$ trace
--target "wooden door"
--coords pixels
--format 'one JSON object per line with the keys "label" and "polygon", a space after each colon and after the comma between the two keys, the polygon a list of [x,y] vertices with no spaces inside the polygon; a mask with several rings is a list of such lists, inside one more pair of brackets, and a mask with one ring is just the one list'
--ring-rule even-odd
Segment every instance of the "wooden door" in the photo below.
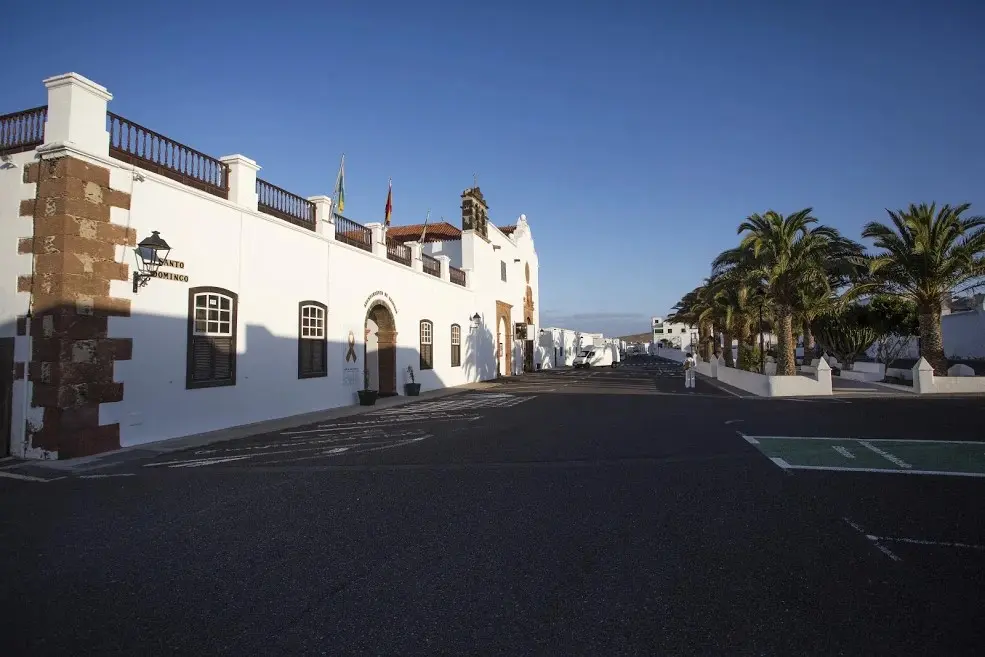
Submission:
{"label": "wooden door", "polygon": [[378,371],[379,377],[378,386],[380,397],[397,395],[396,380],[396,332],[383,329],[377,331],[378,345]]}
{"label": "wooden door", "polygon": [[533,340],[528,340],[525,342],[524,365],[524,371],[529,372],[534,372],[534,344]]}

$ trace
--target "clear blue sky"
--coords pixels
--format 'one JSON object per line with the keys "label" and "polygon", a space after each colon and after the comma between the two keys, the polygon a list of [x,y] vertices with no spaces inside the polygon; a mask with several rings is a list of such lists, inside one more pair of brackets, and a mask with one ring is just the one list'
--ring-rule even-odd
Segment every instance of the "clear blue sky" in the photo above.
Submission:
{"label": "clear blue sky", "polygon": [[615,334],[647,330],[650,314],[663,314],[681,295],[702,281],[715,254],[735,243],[735,226],[747,214],[772,208],[787,213],[812,205],[818,217],[856,238],[863,223],[912,201],[968,202],[985,214],[985,3],[953,0],[790,0],[602,2],[254,2],[51,2],[41,5],[19,2],[3,9],[5,64],[0,70],[0,114],[44,103],[43,77],[74,70],[106,86],[115,94],[112,110],[212,155],[243,153],[261,163],[263,177],[302,196],[331,192],[341,152],[347,153],[347,214],[362,222],[382,220],[388,176],[394,180],[394,219],[397,224],[421,222],[427,209],[457,224],[460,193],[477,173],[495,224],[510,224],[523,212],[531,222],[541,262],[541,322]]}

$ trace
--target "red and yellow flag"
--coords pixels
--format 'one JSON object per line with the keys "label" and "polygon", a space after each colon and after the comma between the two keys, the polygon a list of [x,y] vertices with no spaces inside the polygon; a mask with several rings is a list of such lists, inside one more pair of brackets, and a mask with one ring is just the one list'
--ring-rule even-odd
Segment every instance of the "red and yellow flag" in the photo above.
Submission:
{"label": "red and yellow flag", "polygon": [[385,214],[384,227],[389,227],[391,222],[392,208],[392,179],[390,179],[388,193],[385,210]]}

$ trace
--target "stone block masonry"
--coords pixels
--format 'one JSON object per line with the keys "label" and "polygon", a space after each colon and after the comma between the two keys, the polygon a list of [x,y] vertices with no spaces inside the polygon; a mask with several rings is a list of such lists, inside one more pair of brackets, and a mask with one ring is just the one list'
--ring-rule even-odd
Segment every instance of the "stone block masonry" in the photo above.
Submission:
{"label": "stone block masonry", "polygon": [[57,454],[59,458],[73,458],[120,448],[120,425],[99,425],[99,405],[123,400],[123,384],[113,381],[114,361],[131,359],[132,340],[107,337],[109,316],[129,317],[131,301],[110,296],[111,280],[128,280],[130,267],[115,260],[117,246],[135,246],[135,230],[110,222],[110,207],[129,209],[130,195],[110,188],[110,170],[73,157],[48,157],[25,166],[24,182],[37,184],[36,199],[22,201],[19,214],[33,218],[33,237],[20,240],[19,253],[33,253],[33,275],[19,278],[18,289],[31,294],[31,360],[28,371],[32,411],[26,429],[27,448]]}

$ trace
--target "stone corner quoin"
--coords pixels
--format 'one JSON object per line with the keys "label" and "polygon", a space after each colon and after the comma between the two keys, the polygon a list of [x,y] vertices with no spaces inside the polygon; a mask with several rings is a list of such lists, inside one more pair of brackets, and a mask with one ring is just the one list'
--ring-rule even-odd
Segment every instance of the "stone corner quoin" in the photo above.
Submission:
{"label": "stone corner quoin", "polygon": [[70,156],[53,156],[24,166],[24,182],[36,184],[36,198],[21,201],[20,216],[33,218],[33,237],[19,241],[18,251],[33,254],[33,274],[18,278],[18,290],[31,294],[32,338],[28,378],[31,384],[32,415],[27,418],[25,451],[44,451],[66,459],[117,449],[121,445],[119,424],[99,425],[99,405],[123,400],[123,384],[114,382],[114,362],[131,358],[130,338],[108,338],[108,317],[129,317],[131,300],[110,297],[111,280],[129,280],[129,266],[115,261],[117,246],[135,246],[135,230],[110,222],[111,207],[129,209],[130,195],[110,188],[110,170]]}

